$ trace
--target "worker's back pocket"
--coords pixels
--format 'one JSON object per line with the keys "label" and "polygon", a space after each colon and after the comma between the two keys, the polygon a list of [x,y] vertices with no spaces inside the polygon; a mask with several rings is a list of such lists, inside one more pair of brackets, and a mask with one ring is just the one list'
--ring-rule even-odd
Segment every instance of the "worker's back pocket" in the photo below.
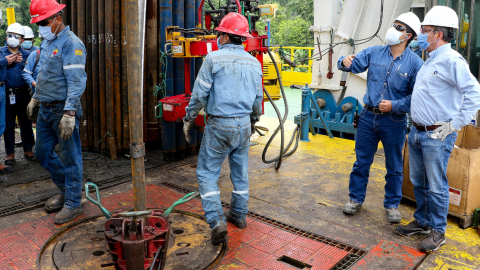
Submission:
{"label": "worker's back pocket", "polygon": [[208,125],[207,128],[208,135],[207,138],[207,145],[212,149],[218,152],[223,152],[228,151],[231,147],[232,141],[235,134],[235,130],[233,129],[225,129],[212,125]]}

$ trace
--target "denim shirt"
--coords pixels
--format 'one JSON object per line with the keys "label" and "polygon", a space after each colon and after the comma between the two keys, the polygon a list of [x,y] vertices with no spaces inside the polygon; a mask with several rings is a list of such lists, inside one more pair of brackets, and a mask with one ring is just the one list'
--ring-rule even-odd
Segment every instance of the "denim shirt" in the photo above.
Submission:
{"label": "denim shirt", "polygon": [[27,58],[31,53],[20,47],[19,50],[23,58],[22,62],[18,63],[13,63],[8,66],[8,61],[5,57],[12,54],[9,50],[7,46],[0,48],[0,79],[3,79],[5,76],[5,87],[8,91],[8,88],[20,88],[28,86],[22,76],[22,72],[25,66]]}
{"label": "denim shirt", "polygon": [[452,122],[453,127],[458,130],[470,123],[472,117],[480,107],[480,87],[478,81],[471,73],[468,64],[460,54],[451,48],[449,43],[438,48],[429,54],[429,57],[417,75],[417,83],[415,86],[412,98],[412,120],[419,125],[432,125],[438,121]]}
{"label": "denim shirt", "polygon": [[39,71],[41,67],[40,62],[35,66],[36,62],[37,51],[33,51],[28,58],[26,64],[25,68],[22,73],[22,75],[26,83],[30,85],[30,86],[35,92],[35,89],[32,84],[32,82],[35,82]]}
{"label": "denim shirt", "polygon": [[186,118],[190,121],[194,119],[201,109],[205,107],[205,112],[210,115],[224,117],[240,117],[250,115],[253,121],[258,121],[262,113],[263,90],[262,83],[262,68],[258,60],[247,52],[242,45],[225,44],[222,49],[210,53],[206,56],[195,82],[190,103],[186,109]]}
{"label": "denim shirt", "polygon": [[34,45],[33,44],[32,48],[28,49],[29,50],[25,49],[23,49],[30,52],[31,53],[35,51],[40,49],[40,48]]}
{"label": "denim shirt", "polygon": [[64,110],[76,110],[80,105],[80,99],[86,87],[87,75],[85,71],[86,55],[86,50],[84,45],[80,39],[67,27],[59,33],[53,40],[42,42],[41,49],[41,57],[38,65],[42,67],[38,73],[36,91],[33,97],[42,102],[65,101],[65,105]]}
{"label": "denim shirt", "polygon": [[355,73],[362,73],[368,69],[367,80],[367,89],[366,94],[363,99],[365,105],[372,107],[378,107],[382,100],[390,100],[392,104],[392,110],[394,114],[404,114],[410,112],[411,95],[415,84],[415,78],[423,63],[422,59],[417,56],[408,46],[402,54],[393,60],[390,45],[385,46],[376,46],[370,47],[358,53],[352,62],[350,68],[343,67],[342,62],[345,56],[339,59],[337,65],[339,70]]}

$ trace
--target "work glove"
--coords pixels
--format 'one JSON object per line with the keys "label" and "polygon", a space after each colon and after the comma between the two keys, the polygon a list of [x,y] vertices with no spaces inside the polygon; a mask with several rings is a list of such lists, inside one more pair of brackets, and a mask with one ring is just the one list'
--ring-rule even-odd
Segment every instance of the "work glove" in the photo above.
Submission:
{"label": "work glove", "polygon": [[60,138],[62,138],[64,140],[68,140],[71,138],[75,125],[75,116],[64,114],[63,117],[60,122],[59,128],[60,134]]}
{"label": "work glove", "polygon": [[187,117],[183,118],[183,122],[184,124],[183,129],[187,143],[189,143],[190,144],[192,140],[190,132],[196,125],[194,120],[190,121],[189,121],[185,118]]}
{"label": "work glove", "polygon": [[448,135],[452,134],[455,130],[455,129],[451,123],[452,122],[436,122],[432,125],[437,125],[441,126],[434,130],[431,136],[432,139],[439,139],[443,141]]}
{"label": "work glove", "polygon": [[36,121],[37,119],[39,107],[40,102],[37,100],[33,98],[32,98],[27,107],[27,115],[30,121]]}

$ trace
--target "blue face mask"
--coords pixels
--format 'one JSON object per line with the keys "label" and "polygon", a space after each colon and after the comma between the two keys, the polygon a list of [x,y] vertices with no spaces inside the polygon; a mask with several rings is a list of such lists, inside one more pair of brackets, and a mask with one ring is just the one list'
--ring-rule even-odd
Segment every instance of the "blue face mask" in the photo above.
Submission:
{"label": "blue face mask", "polygon": [[420,33],[417,38],[418,44],[423,50],[425,50],[429,47],[431,43],[436,42],[434,41],[429,43],[428,40],[428,38],[429,34],[424,34]]}
{"label": "blue face mask", "polygon": [[[39,26],[39,32],[42,37],[47,40],[53,40],[55,38],[56,34],[51,32],[51,26]],[[58,27],[61,25],[58,25],[57,28],[58,31]]]}
{"label": "blue face mask", "polygon": [[31,41],[24,41],[22,44],[22,48],[26,49],[27,50],[31,49],[33,45],[33,42]]}
{"label": "blue face mask", "polygon": [[217,45],[219,50],[225,45],[220,44],[220,37],[218,37],[217,40]]}
{"label": "blue face mask", "polygon": [[418,41],[416,40],[414,40],[410,42],[410,47],[413,48],[418,48],[419,46]]}

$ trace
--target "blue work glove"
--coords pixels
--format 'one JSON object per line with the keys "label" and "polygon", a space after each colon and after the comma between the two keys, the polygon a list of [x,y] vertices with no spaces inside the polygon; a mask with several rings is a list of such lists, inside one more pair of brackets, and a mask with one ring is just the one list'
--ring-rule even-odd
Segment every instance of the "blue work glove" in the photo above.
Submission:
{"label": "blue work glove", "polygon": [[451,123],[452,122],[443,122],[439,121],[441,122],[436,122],[432,125],[437,125],[441,126],[434,130],[431,136],[432,139],[438,139],[443,141],[446,137],[456,131],[455,130],[455,129]]}

